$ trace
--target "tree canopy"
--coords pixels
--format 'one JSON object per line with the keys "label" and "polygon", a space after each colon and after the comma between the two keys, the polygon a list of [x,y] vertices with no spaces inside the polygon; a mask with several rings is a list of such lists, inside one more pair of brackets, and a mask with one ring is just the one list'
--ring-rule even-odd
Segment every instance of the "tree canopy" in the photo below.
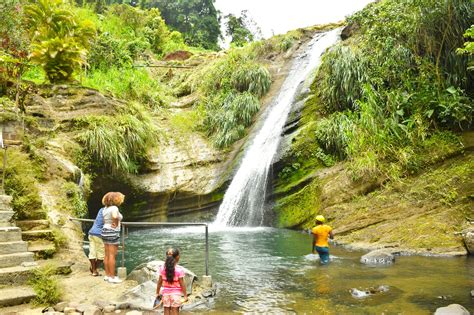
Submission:
{"label": "tree canopy", "polygon": [[151,8],[155,7],[159,9],[167,25],[183,34],[186,44],[197,47],[202,47],[208,49],[218,49],[218,40],[221,35],[219,21],[219,16],[218,12],[214,6],[214,0],[142,0],[140,6]]}

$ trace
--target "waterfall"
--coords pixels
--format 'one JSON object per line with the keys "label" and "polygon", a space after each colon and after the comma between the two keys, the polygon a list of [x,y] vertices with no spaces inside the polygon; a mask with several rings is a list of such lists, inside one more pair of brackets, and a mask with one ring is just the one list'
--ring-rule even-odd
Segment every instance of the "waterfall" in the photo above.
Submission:
{"label": "waterfall", "polygon": [[265,113],[263,123],[255,135],[245,152],[241,163],[225,195],[213,225],[218,226],[258,226],[263,225],[265,196],[267,191],[268,175],[271,164],[278,147],[282,131],[295,98],[300,90],[301,85],[314,69],[319,65],[322,53],[339,39],[340,28],[329,32],[318,34],[310,41],[307,48],[296,57],[277,97],[272,102]]}

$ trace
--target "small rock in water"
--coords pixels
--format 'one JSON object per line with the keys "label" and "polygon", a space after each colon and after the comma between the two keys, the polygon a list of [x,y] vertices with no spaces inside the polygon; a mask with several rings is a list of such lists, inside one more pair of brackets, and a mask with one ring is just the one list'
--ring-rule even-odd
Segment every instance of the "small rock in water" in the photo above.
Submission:
{"label": "small rock in water", "polygon": [[470,315],[469,311],[461,305],[457,304],[451,304],[447,306],[439,308],[435,311],[434,315]]}
{"label": "small rock in water", "polygon": [[361,263],[371,265],[389,265],[394,263],[395,262],[395,258],[393,254],[389,251],[385,250],[381,249],[383,250],[375,250],[367,254],[362,256],[360,260]]}
{"label": "small rock in water", "polygon": [[442,296],[437,296],[438,299],[447,300],[451,298],[451,296],[449,295],[445,296],[447,295],[440,295]]}
{"label": "small rock in water", "polygon": [[471,294],[470,292],[471,295],[471,298],[474,298],[474,290],[471,290]]}
{"label": "small rock in water", "polygon": [[354,298],[364,298],[371,295],[372,294],[368,291],[365,291],[354,288],[352,288],[349,290],[351,294]]}
{"label": "small rock in water", "polygon": [[367,289],[361,290],[354,288],[352,288],[349,290],[351,294],[354,298],[364,298],[374,294],[388,292],[389,290],[389,286],[385,285],[381,285],[376,288],[374,288],[372,287]]}

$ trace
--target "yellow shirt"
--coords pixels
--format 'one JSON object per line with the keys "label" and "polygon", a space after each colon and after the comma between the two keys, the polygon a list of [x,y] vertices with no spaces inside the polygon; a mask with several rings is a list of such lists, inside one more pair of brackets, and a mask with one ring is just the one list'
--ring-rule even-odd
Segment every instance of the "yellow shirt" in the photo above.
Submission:
{"label": "yellow shirt", "polygon": [[322,247],[329,247],[328,244],[328,238],[329,234],[332,230],[331,226],[325,225],[317,225],[312,229],[312,233],[316,238],[316,242],[315,246]]}

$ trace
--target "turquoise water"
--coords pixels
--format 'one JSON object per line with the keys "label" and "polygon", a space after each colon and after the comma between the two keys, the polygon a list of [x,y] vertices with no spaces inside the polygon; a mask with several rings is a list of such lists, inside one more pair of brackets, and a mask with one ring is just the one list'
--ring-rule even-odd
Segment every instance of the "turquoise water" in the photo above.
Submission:
{"label": "turquoise water", "polygon": [[[332,262],[327,266],[321,266],[315,256],[311,255],[311,238],[308,234],[287,230],[271,228],[226,228],[226,230],[214,231],[210,227],[209,242],[209,273],[218,287],[218,294],[208,308],[197,312],[218,314],[233,313],[333,314],[431,314],[439,307],[459,302],[473,313],[474,303],[470,296],[470,290],[474,289],[474,259],[465,257],[448,258],[398,257],[395,265],[384,267],[369,267],[358,263],[363,252],[349,251],[340,247],[331,247]],[[152,260],[163,259],[166,247],[175,246],[181,249],[181,264],[201,276],[205,273],[205,251],[204,228],[198,228],[129,230],[126,240],[126,265],[129,271],[139,264]],[[361,299],[353,298],[349,291],[351,288],[364,289],[382,285],[388,286],[388,292],[380,293]]]}

